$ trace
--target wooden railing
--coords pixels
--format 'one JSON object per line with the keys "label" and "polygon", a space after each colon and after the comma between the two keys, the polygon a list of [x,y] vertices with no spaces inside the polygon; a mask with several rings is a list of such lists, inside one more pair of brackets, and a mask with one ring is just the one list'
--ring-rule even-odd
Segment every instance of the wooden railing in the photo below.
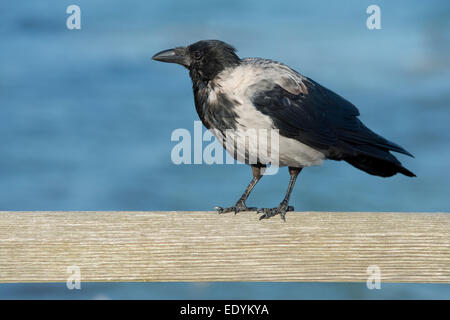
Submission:
{"label": "wooden railing", "polygon": [[288,213],[286,223],[278,217],[260,221],[255,213],[246,213],[218,215],[212,212],[13,212],[0,212],[0,282],[65,282],[74,266],[79,269],[82,281],[258,281],[295,281],[366,282],[369,276],[368,267],[375,266],[380,272],[382,282],[405,282],[450,283],[450,213],[292,212]]}

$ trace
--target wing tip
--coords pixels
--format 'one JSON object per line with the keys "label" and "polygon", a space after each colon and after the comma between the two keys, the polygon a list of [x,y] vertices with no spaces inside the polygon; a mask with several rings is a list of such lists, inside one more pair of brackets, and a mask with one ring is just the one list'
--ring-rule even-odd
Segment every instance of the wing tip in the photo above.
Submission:
{"label": "wing tip", "polygon": [[399,173],[400,173],[406,176],[411,177],[417,177],[414,173],[402,166],[400,166],[399,169]]}

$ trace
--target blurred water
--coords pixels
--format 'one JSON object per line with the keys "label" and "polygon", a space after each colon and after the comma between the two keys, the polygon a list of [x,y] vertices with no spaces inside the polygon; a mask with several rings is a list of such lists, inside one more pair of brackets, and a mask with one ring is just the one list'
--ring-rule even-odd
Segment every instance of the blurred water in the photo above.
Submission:
{"label": "blurred water", "polygon": [[181,283],[81,283],[81,290],[67,290],[65,283],[55,283],[42,285],[36,284],[23,284],[19,285],[7,284],[0,286],[0,296],[4,299],[95,299],[99,300],[116,299],[198,299],[204,300],[213,299],[266,299],[270,300],[283,299],[287,300],[308,299],[369,299],[373,300],[380,299],[450,299],[450,284],[381,284],[381,290],[368,290],[366,284],[354,283],[237,283],[218,282],[220,283],[195,283],[191,284]]}
{"label": "blurred water", "polygon": [[[398,176],[388,179],[372,177],[343,163],[331,162],[304,171],[292,196],[292,204],[299,210],[364,211],[450,211],[449,191],[450,165],[450,5],[448,1],[416,1],[402,2],[376,1],[382,12],[382,30],[369,31],[366,27],[366,9],[373,1],[211,1],[76,1],[82,11],[82,30],[66,30],[66,8],[72,1],[0,1],[0,120],[0,210],[211,210],[212,206],[233,204],[252,175],[246,166],[173,165],[170,160],[172,130],[179,128],[192,129],[196,117],[190,83],[186,70],[180,67],[149,61],[156,51],[205,39],[221,39],[237,47],[241,56],[261,56],[282,61],[352,101],[361,111],[361,118],[370,128],[403,146],[415,155],[415,159],[399,156],[404,165],[419,176],[415,179]],[[278,175],[264,178],[249,199],[249,205],[272,206],[277,204],[285,191],[288,175],[283,169]],[[333,297],[349,297],[358,291],[351,286],[328,284],[322,292],[335,292]],[[0,297],[7,297],[18,286],[2,286]],[[420,287],[407,297],[427,297],[427,290]],[[239,294],[238,284],[225,287],[232,293]],[[22,295],[29,297],[29,289],[40,285],[26,285]],[[121,285],[123,290],[138,290],[139,286]],[[448,287],[437,286],[439,292],[448,294]],[[257,287],[270,294],[272,286]],[[304,292],[306,285],[298,284],[298,292]],[[284,290],[275,285],[272,290]],[[357,293],[361,297],[369,293]]]}

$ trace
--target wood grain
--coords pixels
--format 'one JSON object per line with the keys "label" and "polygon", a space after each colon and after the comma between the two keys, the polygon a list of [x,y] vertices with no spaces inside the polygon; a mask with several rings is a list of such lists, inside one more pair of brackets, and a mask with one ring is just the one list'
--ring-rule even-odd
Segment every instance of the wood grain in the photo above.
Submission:
{"label": "wood grain", "polygon": [[65,282],[68,277],[67,266],[79,266],[82,281],[298,281],[364,282],[368,279],[367,266],[376,265],[381,269],[381,282],[405,282],[450,283],[450,213],[393,213],[289,212],[285,223],[278,217],[260,221],[255,213],[246,213],[218,215],[212,212],[0,212],[0,282]]}

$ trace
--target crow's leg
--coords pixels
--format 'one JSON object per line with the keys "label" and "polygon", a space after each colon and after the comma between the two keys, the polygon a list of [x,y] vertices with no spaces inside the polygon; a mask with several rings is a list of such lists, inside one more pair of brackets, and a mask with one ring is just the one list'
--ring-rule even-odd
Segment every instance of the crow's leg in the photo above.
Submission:
{"label": "crow's leg", "polygon": [[234,206],[226,208],[219,207],[215,207],[215,211],[216,209],[219,214],[230,212],[234,212],[235,214],[241,211],[256,211],[257,208],[253,207],[248,208],[245,203],[245,202],[252,190],[260,179],[261,179],[264,166],[258,165],[252,165],[253,178],[244,192],[241,197]]}
{"label": "crow's leg", "polygon": [[284,221],[285,219],[286,212],[294,210],[294,207],[288,205],[290,196],[294,186],[296,180],[302,168],[298,167],[289,167],[290,179],[287,191],[284,199],[277,208],[263,208],[258,210],[258,213],[264,213],[260,218],[261,219],[269,218],[278,214],[279,214]]}

